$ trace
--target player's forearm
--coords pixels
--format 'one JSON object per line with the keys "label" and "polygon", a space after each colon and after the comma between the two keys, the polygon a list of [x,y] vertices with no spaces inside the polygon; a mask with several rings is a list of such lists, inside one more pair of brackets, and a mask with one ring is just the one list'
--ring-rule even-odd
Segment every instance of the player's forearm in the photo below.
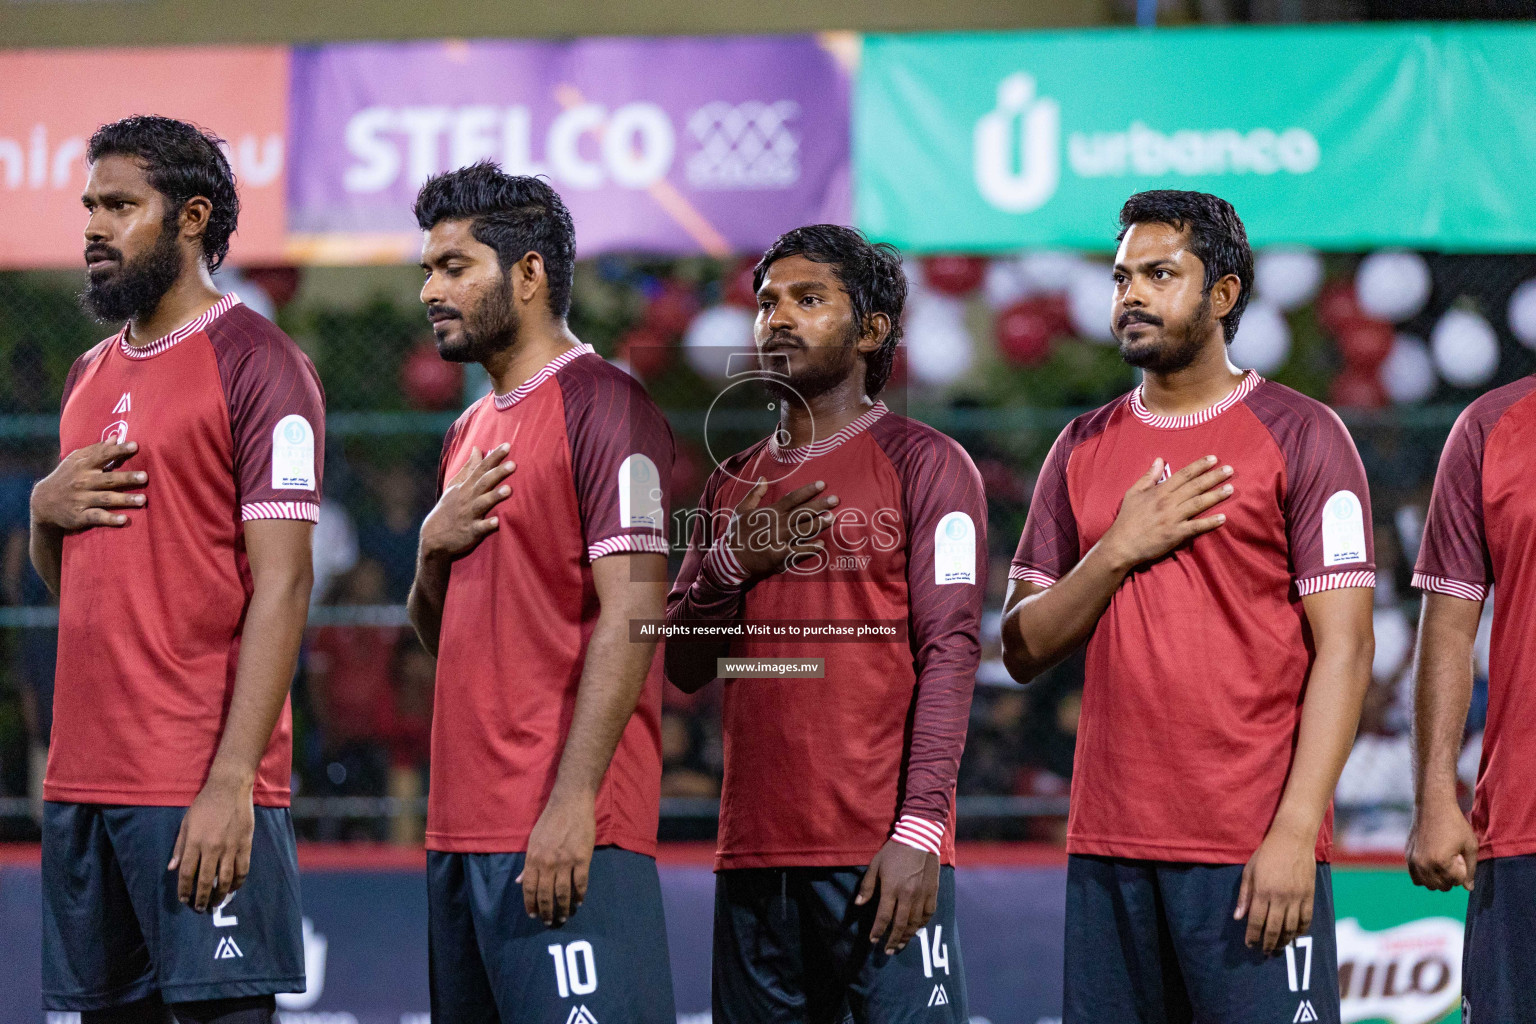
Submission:
{"label": "player's forearm", "polygon": [[[610,572],[607,592],[599,579],[598,598],[603,603],[587,644],[587,657],[576,693],[576,703],[550,800],[576,794],[589,798],[595,795],[642,692],[656,649],[655,642],[634,642],[630,636],[630,619],[658,620],[665,601],[665,583],[633,582],[616,583]],[[611,554],[598,562],[614,562],[603,570],[624,567],[626,559],[655,559],[665,571],[660,555],[615,556]]]}
{"label": "player's forearm", "polygon": [[251,787],[290,688],[307,619],[312,577],[307,560],[280,574],[268,572],[258,576],[245,618],[231,704],[210,774],[210,782],[236,783],[247,788]]}
{"label": "player's forearm", "polygon": [[34,519],[31,523],[29,538],[29,555],[33,566],[51,593],[56,597],[60,595],[62,561],[63,531]]}
{"label": "player's forearm", "polygon": [[914,815],[941,823],[947,821],[950,799],[955,790],[959,764],[963,753],[979,655],[974,637],[959,637],[937,651],[921,669],[907,761],[907,784],[900,814]]}
{"label": "player's forearm", "polygon": [[1365,628],[1350,636],[1318,638],[1317,654],[1307,684],[1292,767],[1271,829],[1283,831],[1310,844],[1315,842],[1355,738],[1364,697],[1370,683],[1374,644],[1367,620]]}
{"label": "player's forearm", "polygon": [[438,558],[418,556],[416,574],[407,599],[408,617],[425,649],[435,657],[438,653],[441,623],[451,567],[451,563]]}
{"label": "player's forearm", "polygon": [[595,796],[625,728],[635,710],[655,652],[655,642],[632,642],[629,623],[630,618],[656,618],[660,608],[647,609],[604,605],[589,642],[571,724],[561,758],[551,799],[570,794]]}
{"label": "player's forearm", "polygon": [[[696,555],[686,560],[678,582],[682,594],[669,602],[665,620],[671,626],[687,626],[700,623],[719,623],[739,621],[743,610],[742,585],[722,579],[718,573],[707,569]],[[718,659],[730,655],[730,640],[696,639],[684,635],[669,639],[664,649],[664,662],[667,678],[678,688],[690,693],[695,692],[715,679]]]}
{"label": "player's forearm", "polygon": [[1102,543],[1095,546],[1065,575],[1051,586],[1029,594],[1007,608],[1002,621],[1003,660],[1011,676],[1024,684],[1058,663],[1089,639],[1116,592],[1133,567],[1104,547]]}
{"label": "player's forearm", "polygon": [[1422,610],[1415,678],[1414,746],[1415,754],[1415,801],[1420,807],[1441,803],[1456,804],[1457,768],[1473,686],[1473,649],[1482,603],[1428,592]]}

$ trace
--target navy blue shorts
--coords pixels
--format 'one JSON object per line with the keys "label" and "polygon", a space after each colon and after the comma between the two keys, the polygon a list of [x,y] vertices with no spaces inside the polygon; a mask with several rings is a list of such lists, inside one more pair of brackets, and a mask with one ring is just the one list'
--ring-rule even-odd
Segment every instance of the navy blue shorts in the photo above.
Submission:
{"label": "navy blue shorts", "polygon": [[1314,913],[1309,931],[1272,958],[1244,945],[1247,921],[1233,919],[1244,866],[1189,864],[1075,855],[1068,857],[1063,1024],[1262,1024],[1341,1021],[1331,870],[1325,863],[1317,866]]}
{"label": "navy blue shorts", "polygon": [[256,807],[250,871],[242,887],[212,913],[197,913],[177,899],[178,874],[167,869],[186,808],[177,807],[92,805],[50,802],[45,804],[42,839],[43,936],[42,974],[44,1007],[57,1010],[99,1010],[133,1003],[158,993],[163,1002],[176,1003],[299,992],[305,989],[304,955],[295,840],[288,808]]}
{"label": "navy blue shorts", "polygon": [[525,911],[522,886],[514,881],[523,869],[524,853],[452,853],[432,851],[428,854],[429,957],[432,1020],[466,1024],[677,1024],[658,872],[652,857],[610,846],[594,850],[586,899],[565,924],[551,928]]}
{"label": "navy blue shorts", "polygon": [[1476,866],[1473,891],[1469,894],[1463,957],[1463,1024],[1494,1024],[1498,1022],[1536,1022],[1536,854],[1482,859]]}
{"label": "navy blue shorts", "polygon": [[948,1022],[963,1024],[968,1020],[966,987],[955,917],[954,870],[942,866],[937,908],[927,925],[894,957],[868,941],[879,900],[857,907],[853,902],[864,874],[864,868],[788,868],[732,869],[717,871],[712,986],[713,1024],[839,1024],[846,1019],[873,1024]]}

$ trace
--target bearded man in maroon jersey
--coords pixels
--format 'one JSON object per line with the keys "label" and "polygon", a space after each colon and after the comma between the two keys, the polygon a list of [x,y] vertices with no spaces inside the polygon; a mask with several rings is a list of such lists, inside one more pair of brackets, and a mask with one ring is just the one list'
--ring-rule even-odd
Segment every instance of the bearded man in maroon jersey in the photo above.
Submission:
{"label": "bearded man in maroon jersey", "polygon": [[1153,191],[1132,196],[1122,209],[1111,317],[1123,359],[1145,372],[1140,387],[1067,425],[1045,460],[1012,566],[1003,622],[1004,661],[1016,680],[1027,682],[1086,642],[1085,680],[1071,791],[1064,1022],[1340,1020],[1330,873],[1331,797],[1352,743],[1371,667],[1373,567],[1368,489],[1362,464],[1344,425],[1326,406],[1232,364],[1227,355],[1253,283],[1253,260],[1244,227],[1229,203],[1201,192]]}
{"label": "bearded man in maroon jersey", "polygon": [[[820,224],[791,231],[777,240],[755,267],[756,341],[764,382],[779,401],[777,433],[722,462],[705,486],[688,551],[668,603],[668,625],[683,630],[739,625],[745,635],[727,642],[669,638],[665,660],[670,681],[691,692],[722,676],[725,768],[719,827],[713,972],[715,1022],[840,1021],[967,1020],[965,984],[954,922],[954,789],[979,657],[979,622],[984,591],[986,510],[980,477],[962,447],[936,430],[890,411],[878,398],[891,373],[907,289],[898,254],[848,228]],[[816,644],[747,633],[750,626],[787,627],[791,621],[841,630],[883,629],[862,643],[840,634]],[[817,659],[807,678],[784,675],[809,656]]]}

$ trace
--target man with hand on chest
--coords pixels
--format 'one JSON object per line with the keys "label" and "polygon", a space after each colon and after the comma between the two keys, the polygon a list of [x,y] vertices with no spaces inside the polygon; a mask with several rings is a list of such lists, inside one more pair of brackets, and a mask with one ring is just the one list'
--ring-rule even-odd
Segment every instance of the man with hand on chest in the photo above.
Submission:
{"label": "man with hand on chest", "polygon": [[[779,401],[777,433],[724,461],[707,481],[685,560],[668,602],[668,624],[675,629],[778,623],[827,624],[840,632],[813,644],[758,634],[714,642],[672,634],[666,645],[667,678],[692,693],[724,672],[724,778],[720,813],[713,962],[713,1013],[716,1024],[854,1020],[862,1023],[968,1019],[954,915],[954,790],[977,668],[986,558],[984,495],[979,475],[960,445],[929,427],[891,412],[877,397],[890,377],[907,285],[896,252],[844,227],[819,225],[793,230],[776,241],[756,267],[756,343],[765,384]],[[823,671],[815,678],[782,677],[754,660],[820,658]]]}

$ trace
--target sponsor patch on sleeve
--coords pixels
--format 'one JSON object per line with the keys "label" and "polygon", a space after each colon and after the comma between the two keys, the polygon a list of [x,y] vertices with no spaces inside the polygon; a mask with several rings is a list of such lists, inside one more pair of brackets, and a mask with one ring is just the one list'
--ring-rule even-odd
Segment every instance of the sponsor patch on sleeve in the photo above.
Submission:
{"label": "sponsor patch on sleeve", "polygon": [[1367,561],[1365,527],[1361,502],[1351,490],[1341,490],[1334,493],[1325,504],[1322,515],[1323,563],[1325,567]]}
{"label": "sponsor patch on sleeve", "polygon": [[955,511],[944,516],[937,525],[935,532],[935,583],[939,585],[966,583],[975,584],[976,538],[974,523],[965,512]]}
{"label": "sponsor patch on sleeve", "polygon": [[661,529],[663,516],[661,477],[656,465],[647,455],[636,453],[627,457],[620,466],[618,474],[620,528],[644,528]]}
{"label": "sponsor patch on sleeve", "polygon": [[303,415],[291,414],[279,420],[274,428],[272,438],[271,485],[274,490],[303,490],[312,491],[316,489],[315,459],[315,436],[311,425]]}

